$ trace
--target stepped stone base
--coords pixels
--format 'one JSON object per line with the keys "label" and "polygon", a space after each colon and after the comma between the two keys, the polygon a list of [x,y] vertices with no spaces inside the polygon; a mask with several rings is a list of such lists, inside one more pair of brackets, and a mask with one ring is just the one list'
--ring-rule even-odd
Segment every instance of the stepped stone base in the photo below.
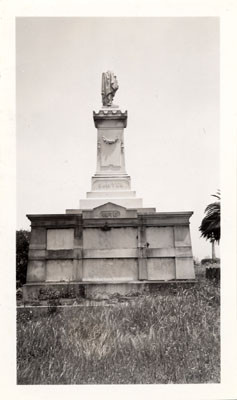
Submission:
{"label": "stepped stone base", "polygon": [[[106,197],[107,198],[100,198],[98,195],[98,198],[89,198],[80,200],[80,208],[83,209],[92,209],[105,204],[109,201],[112,201],[113,203],[126,208],[131,208],[133,209],[142,208],[143,204],[143,200],[140,198],[131,197],[131,198],[122,197],[120,198],[114,197],[110,196],[110,198]],[[115,193],[114,192],[114,196],[117,194],[119,193]]]}
{"label": "stepped stone base", "polygon": [[101,198],[106,199],[106,202],[115,198],[126,198],[130,199],[131,198],[135,198],[137,192],[129,190],[125,190],[123,191],[100,191],[93,191],[87,192],[87,199],[95,198],[93,199]]}

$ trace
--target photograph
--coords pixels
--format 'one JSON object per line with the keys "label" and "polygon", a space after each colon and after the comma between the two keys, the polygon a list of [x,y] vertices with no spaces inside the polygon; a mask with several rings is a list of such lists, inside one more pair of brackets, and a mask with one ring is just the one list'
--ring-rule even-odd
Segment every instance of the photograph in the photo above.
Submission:
{"label": "photograph", "polygon": [[138,17],[20,16],[15,19],[16,132],[16,351],[17,385],[108,385],[221,384],[220,325],[221,237],[220,104],[220,18],[208,16],[186,17]]}

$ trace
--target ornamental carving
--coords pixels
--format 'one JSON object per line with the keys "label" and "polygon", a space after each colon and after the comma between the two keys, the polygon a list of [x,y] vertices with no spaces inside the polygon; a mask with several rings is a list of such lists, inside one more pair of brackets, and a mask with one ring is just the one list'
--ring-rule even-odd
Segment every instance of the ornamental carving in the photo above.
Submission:
{"label": "ornamental carving", "polygon": [[104,136],[102,136],[103,141],[107,144],[114,144],[115,143],[119,140],[117,136],[115,139],[108,139]]}

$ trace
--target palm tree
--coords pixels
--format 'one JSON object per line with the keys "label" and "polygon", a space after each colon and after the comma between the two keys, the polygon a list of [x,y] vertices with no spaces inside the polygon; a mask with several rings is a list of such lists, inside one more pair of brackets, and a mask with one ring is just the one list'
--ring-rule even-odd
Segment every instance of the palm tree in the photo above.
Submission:
{"label": "palm tree", "polygon": [[205,238],[206,240],[210,240],[212,244],[212,259],[215,259],[215,242],[219,243],[220,239],[220,203],[221,199],[220,190],[218,190],[216,195],[211,195],[214,197],[218,199],[219,200],[215,202],[208,205],[205,210],[205,214],[206,214],[202,221],[200,226],[199,229],[201,232],[201,236]]}

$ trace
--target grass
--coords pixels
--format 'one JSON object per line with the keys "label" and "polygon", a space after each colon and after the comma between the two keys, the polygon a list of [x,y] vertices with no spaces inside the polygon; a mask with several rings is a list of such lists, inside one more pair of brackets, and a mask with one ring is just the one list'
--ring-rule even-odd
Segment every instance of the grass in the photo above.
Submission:
{"label": "grass", "polygon": [[205,280],[202,269],[198,269],[199,280],[193,287],[177,287],[167,286],[157,293],[139,296],[134,300],[108,307],[97,307],[59,308],[53,313],[39,313],[39,309],[26,309],[18,313],[17,330],[17,352],[18,384],[138,384],[183,383],[218,383],[220,378],[219,285],[215,282]]}

